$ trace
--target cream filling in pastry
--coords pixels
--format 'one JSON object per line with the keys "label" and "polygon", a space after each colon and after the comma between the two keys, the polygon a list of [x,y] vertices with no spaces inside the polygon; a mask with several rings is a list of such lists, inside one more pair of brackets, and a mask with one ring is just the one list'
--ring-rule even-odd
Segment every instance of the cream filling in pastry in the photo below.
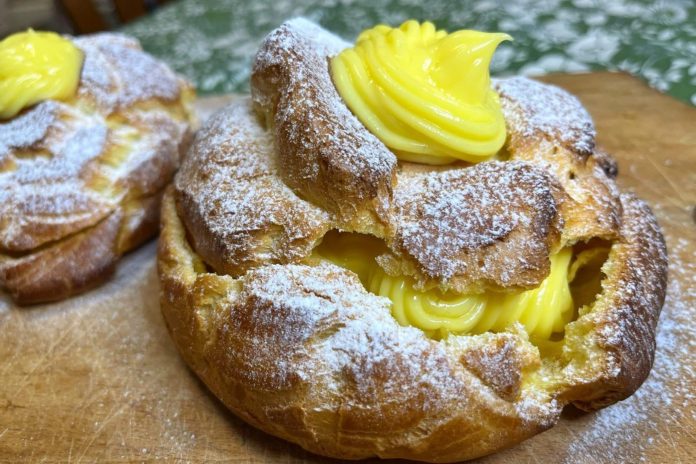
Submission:
{"label": "cream filling in pastry", "polygon": [[355,272],[367,290],[373,293],[391,299],[391,313],[401,325],[418,327],[432,338],[445,338],[450,334],[475,334],[491,331],[500,332],[517,322],[521,323],[531,338],[543,343],[561,338],[566,324],[576,317],[578,307],[592,302],[598,292],[601,277],[600,268],[606,258],[608,249],[599,245],[574,252],[573,247],[567,247],[550,256],[551,265],[549,274],[537,288],[507,292],[488,291],[478,294],[459,294],[434,289],[423,291],[415,289],[410,277],[390,276],[376,263],[375,258],[386,251],[386,247],[382,241],[374,237],[351,233],[334,232],[329,233],[314,251],[318,257]]}

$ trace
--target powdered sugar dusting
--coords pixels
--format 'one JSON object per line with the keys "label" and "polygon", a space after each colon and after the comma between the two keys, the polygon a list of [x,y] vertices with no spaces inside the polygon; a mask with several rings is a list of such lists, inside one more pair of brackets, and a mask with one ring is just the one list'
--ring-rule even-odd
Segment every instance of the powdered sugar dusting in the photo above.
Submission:
{"label": "powdered sugar dusting", "polygon": [[[494,162],[481,163],[468,168],[426,173],[399,178],[395,193],[396,212],[394,222],[397,243],[401,249],[418,261],[419,265],[429,277],[445,281],[453,277],[466,275],[467,279],[494,278],[505,284],[520,284],[530,278],[521,276],[535,268],[543,270],[536,278],[542,278],[547,266],[552,225],[556,218],[557,210],[550,180],[542,170],[521,162]],[[517,252],[512,254],[507,248],[506,242],[514,242]]]}
{"label": "powdered sugar dusting", "polygon": [[[132,107],[136,102],[154,98],[169,100],[177,99],[185,83],[163,64],[144,54],[135,40],[120,35],[100,34],[73,39],[86,54],[77,96],[69,102],[48,100],[27,109],[18,116],[0,125],[0,250],[25,251],[58,239],[95,224],[111,212],[126,194],[130,182],[143,194],[150,194],[153,186],[161,188],[171,174],[177,161],[179,144],[188,128],[188,121],[178,121],[164,109],[156,108],[149,110]],[[159,166],[158,173],[149,175],[150,182],[138,182],[149,177],[145,170],[155,165]],[[126,154],[115,155],[117,160],[105,159],[120,151]],[[168,163],[173,166],[168,170],[164,166]]]}
{"label": "powdered sugar dusting", "polygon": [[[221,333],[210,359],[221,362],[234,390],[259,398],[259,402],[227,397],[231,407],[257,419],[282,436],[306,444],[308,431],[321,452],[346,435],[374,434],[396,450],[408,434],[430,433],[450,420],[493,443],[491,449],[506,445],[506,433],[517,434],[510,442],[517,442],[557,421],[570,381],[552,379],[548,390],[521,377],[542,373],[538,354],[520,327],[503,334],[451,337],[446,341],[429,340],[419,329],[399,326],[389,312],[389,302],[365,291],[354,274],[333,265],[275,265],[274,255],[242,252],[256,260],[229,288],[223,307],[231,308],[229,318],[223,316]],[[279,182],[286,169],[297,169],[297,178],[310,187],[321,183],[323,166],[342,157],[316,157],[322,148],[334,142],[332,129],[327,130],[318,107],[324,104],[322,83],[306,83],[324,65],[308,66],[301,60],[322,48],[302,41],[301,34],[323,41],[318,31],[303,23],[286,25],[270,35],[257,57],[254,103],[274,121],[269,134],[252,118],[250,107],[234,106],[222,112],[203,132],[176,183],[186,202],[204,199],[197,212],[184,211],[184,221],[194,222],[201,210],[211,232],[222,238],[228,250],[257,247],[256,233],[271,224],[287,231],[303,222],[287,205],[279,215],[277,192],[294,202],[299,198]],[[413,259],[430,276],[445,281],[464,276],[509,286],[533,286],[547,275],[549,253],[563,226],[557,209],[564,199],[559,183],[545,168],[521,161],[493,162],[463,168],[459,166],[426,172],[407,172],[407,163],[402,163],[388,212],[387,243],[395,251]],[[594,131],[581,106],[579,115],[564,115],[580,103],[561,92],[540,85],[552,101],[541,104],[545,97],[507,98],[520,136],[544,137],[567,144],[582,155],[592,153]],[[654,311],[661,296],[662,279],[650,284],[646,275],[658,275],[664,260],[655,259],[654,267],[640,265],[631,276],[644,281],[623,286],[621,291],[634,292],[643,307],[612,307],[605,326],[622,333],[604,337],[604,342],[619,344],[624,340],[649,353],[654,317],[646,317],[635,344],[623,312]],[[463,357],[485,347],[506,358],[478,355],[484,365],[480,373],[464,365]],[[360,175],[360,162],[373,167],[373,152],[351,152],[362,161],[337,165]],[[655,226],[646,208],[642,219],[627,227]],[[329,224],[341,228],[340,215],[325,207]],[[530,132],[524,110],[552,112],[531,117],[535,132]],[[279,243],[271,233],[263,236],[266,251]],[[655,257],[650,246],[641,245],[640,258]],[[513,340],[508,352],[500,352],[503,337]],[[328,196],[339,194],[322,184],[319,190]],[[571,447],[592,446],[581,437]],[[314,424],[333,424],[328,433]],[[199,239],[198,229],[189,227],[194,241]],[[294,413],[302,403],[301,425]],[[296,150],[296,158],[288,158],[288,147]],[[510,395],[497,391],[510,384]],[[509,422],[503,427],[496,421],[502,417]],[[203,197],[191,192],[206,188]],[[292,70],[286,75],[273,66]],[[286,104],[300,95],[299,104]],[[577,357],[585,365],[593,361]],[[517,380],[509,371],[520,372]],[[341,112],[329,105],[329,112]]]}
{"label": "powdered sugar dusting", "polygon": [[17,148],[28,148],[35,144],[45,136],[52,124],[56,123],[56,114],[58,110],[58,104],[53,101],[47,101],[39,104],[31,111],[26,112],[8,121],[0,123],[0,164],[5,157],[10,157],[10,150]]}
{"label": "powdered sugar dusting", "polygon": [[[302,401],[308,414],[321,413],[339,414],[345,419],[338,425],[341,433],[393,433],[394,441],[408,443],[413,434],[431,433],[440,422],[459,421],[488,422],[500,414],[519,416],[521,420],[541,421],[552,420],[558,412],[557,404],[526,390],[515,402],[516,408],[502,401],[459,362],[460,353],[495,339],[498,335],[483,337],[460,337],[458,345],[430,340],[417,328],[400,326],[390,314],[388,299],[367,293],[355,275],[332,264],[324,263],[317,266],[271,265],[251,271],[241,279],[243,289],[235,296],[229,319],[225,318],[218,343],[236,348],[226,361],[248,391],[285,392],[291,390],[302,399],[293,396],[293,401]],[[419,431],[413,424],[414,419],[429,424]],[[486,402],[485,416],[475,403]],[[270,409],[278,408],[284,400],[280,398]]]}
{"label": "powdered sugar dusting", "polygon": [[[320,55],[333,56],[337,54],[342,50],[351,45],[338,36],[321,27],[307,18],[301,17],[291,19],[284,23],[289,29],[298,31],[304,37],[313,43],[317,51]],[[286,45],[291,47],[295,45],[290,42]]]}
{"label": "powdered sugar dusting", "polygon": [[[333,331],[332,325],[344,322],[335,318],[340,313],[350,312],[354,317],[355,311],[379,308],[388,313],[389,300],[366,293],[355,276],[330,264],[323,264],[316,267],[288,265],[284,266],[271,265],[251,271],[244,277],[242,293],[238,297],[238,302],[224,331],[230,330],[233,336],[245,336],[245,343],[250,349],[240,353],[241,356],[249,356],[250,368],[241,373],[254,387],[267,389],[287,388],[287,384],[294,376],[307,382],[316,363],[308,363],[307,342],[319,332]],[[254,369],[253,365],[264,365],[264,359],[276,368],[270,372]],[[293,358],[299,362],[290,362]],[[272,377],[265,377],[270,373]]]}
{"label": "powdered sugar dusting", "polygon": [[[85,168],[101,154],[105,147],[108,129],[102,116],[84,114],[63,103],[48,101],[36,106],[15,119],[0,125],[0,137],[6,146],[0,148],[7,158],[12,160],[12,167],[0,172],[0,215],[3,219],[0,229],[0,248],[25,250],[41,244],[31,234],[42,224],[55,224],[66,228],[60,234],[67,234],[86,226],[93,224],[110,210],[108,202],[95,192],[77,187],[76,182],[84,173]],[[59,237],[47,232],[42,240],[53,240]]]}
{"label": "powdered sugar dusting", "polygon": [[106,144],[107,126],[98,122],[92,126],[80,127],[71,136],[61,143],[48,148],[55,156],[48,158],[37,158],[32,164],[20,163],[14,177],[21,184],[49,182],[56,180],[65,180],[71,177],[77,177],[86,164],[98,157]]}
{"label": "powdered sugar dusting", "polygon": [[196,231],[194,239],[197,249],[217,270],[235,273],[261,263],[293,261],[308,255],[315,243],[329,227],[329,214],[299,197],[279,178],[272,135],[261,127],[251,107],[251,101],[245,97],[214,115],[197,135],[176,179],[175,184],[185,210],[187,227]]}
{"label": "powdered sugar dusting", "polygon": [[[273,117],[281,167],[286,183],[312,201],[332,209],[331,213],[349,217],[357,208],[356,203],[369,202],[378,197],[377,208],[386,209],[391,189],[392,175],[396,167],[396,157],[373,135],[366,129],[344,104],[333,83],[329,71],[329,59],[349,45],[334,35],[307,20],[300,18],[285,23],[266,38],[255,58],[252,76],[252,97],[262,110]],[[374,208],[371,202],[358,207]],[[338,175],[344,178],[339,182],[335,182]]]}
{"label": "powdered sugar dusting", "polygon": [[92,98],[109,113],[141,101],[157,98],[172,101],[179,98],[180,90],[183,83],[170,68],[143,51],[136,40],[120,34],[104,33],[74,39],[76,45],[86,53],[78,91],[79,95]]}
{"label": "powdered sugar dusting", "polygon": [[500,93],[503,112],[510,132],[518,134],[522,137],[532,137],[540,132],[571,147],[577,152],[584,155],[592,154],[594,147],[596,133],[591,116],[576,97],[556,86],[541,83],[525,77],[513,77],[504,79],[494,79],[494,88]]}

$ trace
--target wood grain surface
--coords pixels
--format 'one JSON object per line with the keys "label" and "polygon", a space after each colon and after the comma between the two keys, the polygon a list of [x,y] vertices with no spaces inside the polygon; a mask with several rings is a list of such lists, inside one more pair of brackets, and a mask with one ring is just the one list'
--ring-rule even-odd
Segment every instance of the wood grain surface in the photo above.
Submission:
{"label": "wood grain surface", "polygon": [[[56,304],[17,309],[4,295],[0,295],[0,462],[132,462],[149,461],[298,463],[326,461],[297,447],[254,430],[227,412],[180,360],[168,336],[159,311],[154,241],[125,258],[111,282],[88,294]],[[624,74],[597,73],[582,75],[556,75],[543,78],[577,94],[596,120],[600,144],[619,159],[621,187],[633,190],[653,206],[667,237],[671,263],[669,296],[661,317],[658,353],[652,375],[635,396],[598,413],[586,414],[566,409],[558,426],[516,447],[480,460],[485,463],[552,462],[584,463],[619,462],[696,462],[696,333],[696,211],[696,109],[655,92],[637,80]],[[201,100],[200,106],[205,112],[225,102],[226,98]]]}

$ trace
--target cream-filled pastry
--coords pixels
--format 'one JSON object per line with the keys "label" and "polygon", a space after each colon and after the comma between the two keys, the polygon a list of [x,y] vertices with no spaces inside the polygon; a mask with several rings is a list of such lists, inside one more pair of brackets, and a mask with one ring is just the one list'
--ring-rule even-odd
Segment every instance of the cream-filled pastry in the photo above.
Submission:
{"label": "cream-filled pastry", "polygon": [[351,45],[305,19],[294,19],[268,34],[256,55],[251,80],[251,98],[239,99],[210,119],[198,133],[163,204],[159,262],[162,312],[173,340],[187,363],[231,411],[252,425],[324,456],[355,459],[373,457],[453,462],[482,456],[518,443],[556,424],[565,404],[593,411],[630,396],[647,376],[653,360],[655,328],[666,290],[665,243],[648,205],[616,188],[614,160],[596,148],[593,122],[578,100],[563,90],[525,78],[489,79],[487,66],[495,46],[508,36],[470,31],[445,33],[428,24],[409,21],[397,29],[377,25]]}
{"label": "cream-filled pastry", "polygon": [[109,276],[121,256],[157,233],[162,193],[178,166],[180,154],[188,145],[194,120],[191,106],[194,96],[192,87],[165,65],[144,52],[136,40],[117,34],[99,34],[74,38],[30,30],[9,36],[0,42],[0,288],[6,289],[15,300],[24,304],[58,300],[93,287]]}

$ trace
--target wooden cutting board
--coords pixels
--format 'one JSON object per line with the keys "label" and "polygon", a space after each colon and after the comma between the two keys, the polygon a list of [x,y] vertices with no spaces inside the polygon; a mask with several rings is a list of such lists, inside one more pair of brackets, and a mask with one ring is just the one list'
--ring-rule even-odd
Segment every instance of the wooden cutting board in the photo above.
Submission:
{"label": "wooden cutting board", "polygon": [[[100,289],[62,303],[21,309],[0,295],[0,462],[191,461],[269,462],[288,463],[325,461],[290,444],[257,431],[232,416],[205,388],[180,360],[166,331],[159,311],[154,242],[124,258],[115,277]],[[568,89],[579,96],[597,122],[599,143],[619,159],[621,186],[635,191],[653,206],[666,235],[671,257],[671,276],[668,299],[661,320],[658,339],[659,347],[652,375],[634,397],[593,415],[567,409],[556,427],[516,447],[481,460],[486,463],[553,462],[583,463],[644,462],[696,462],[696,322],[696,109],[653,91],[637,80],[624,74],[595,73],[582,75],[556,75],[543,78]],[[200,100],[200,108],[207,112],[225,102],[226,98]]]}

